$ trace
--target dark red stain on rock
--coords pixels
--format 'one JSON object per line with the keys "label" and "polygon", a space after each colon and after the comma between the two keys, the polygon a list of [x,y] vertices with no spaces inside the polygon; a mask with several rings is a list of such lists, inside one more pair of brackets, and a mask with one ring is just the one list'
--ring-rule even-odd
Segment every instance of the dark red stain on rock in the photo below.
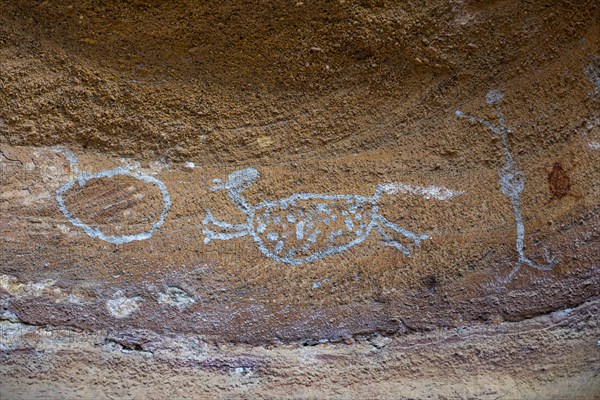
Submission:
{"label": "dark red stain on rock", "polygon": [[561,163],[555,162],[552,169],[548,175],[548,179],[549,189],[553,197],[552,197],[551,201],[556,199],[560,199],[567,195],[571,189],[571,179],[567,170],[564,169]]}

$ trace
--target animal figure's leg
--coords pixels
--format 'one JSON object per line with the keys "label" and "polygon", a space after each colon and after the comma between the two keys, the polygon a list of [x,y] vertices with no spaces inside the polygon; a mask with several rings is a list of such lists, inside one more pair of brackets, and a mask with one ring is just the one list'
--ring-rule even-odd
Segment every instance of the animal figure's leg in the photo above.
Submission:
{"label": "animal figure's leg", "polygon": [[206,209],[206,216],[202,221],[204,225],[213,225],[219,228],[234,232],[216,232],[204,226],[202,232],[206,235],[203,242],[206,244],[213,240],[227,240],[242,237],[248,234],[247,224],[231,224],[215,219],[210,210]]}
{"label": "animal figure's leg", "polygon": [[375,227],[376,229],[384,239],[384,243],[387,245],[394,247],[399,250],[403,252],[406,256],[410,257],[413,255],[412,254],[409,249],[402,245],[401,243],[390,238],[387,234],[379,224],[376,224]]}
{"label": "animal figure's leg", "polygon": [[420,235],[413,233],[391,222],[385,218],[380,215],[375,215],[374,218],[376,221],[384,227],[388,228],[395,232],[399,233],[408,238],[413,240],[418,247],[421,241],[429,238],[429,235],[426,234]]}
{"label": "animal figure's leg", "polygon": [[218,220],[214,217],[211,211],[208,208],[206,211],[206,215],[202,222],[205,225],[211,224],[223,229],[230,229],[238,231],[247,229],[247,224],[230,224],[226,222]]}
{"label": "animal figure's leg", "polygon": [[243,231],[231,233],[227,233],[215,232],[207,228],[203,228],[202,232],[206,235],[204,239],[204,244],[209,244],[213,240],[228,240],[236,238],[242,237],[248,234],[248,231]]}

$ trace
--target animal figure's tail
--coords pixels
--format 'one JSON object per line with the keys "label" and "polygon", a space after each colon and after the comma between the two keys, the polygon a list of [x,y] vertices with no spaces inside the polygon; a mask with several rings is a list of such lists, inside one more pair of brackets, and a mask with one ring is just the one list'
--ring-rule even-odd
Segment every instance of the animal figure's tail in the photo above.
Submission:
{"label": "animal figure's tail", "polygon": [[391,195],[401,193],[409,193],[417,195],[427,199],[446,200],[464,193],[463,191],[456,191],[444,187],[430,186],[425,187],[397,182],[378,185],[375,194],[375,199],[379,199],[384,194]]}
{"label": "animal figure's tail", "polygon": [[246,189],[260,176],[258,171],[254,168],[248,168],[236,171],[232,173],[228,176],[228,180],[224,182],[220,179],[214,179],[213,182],[216,185],[210,190],[215,191],[225,189],[232,191],[240,192],[240,193]]}

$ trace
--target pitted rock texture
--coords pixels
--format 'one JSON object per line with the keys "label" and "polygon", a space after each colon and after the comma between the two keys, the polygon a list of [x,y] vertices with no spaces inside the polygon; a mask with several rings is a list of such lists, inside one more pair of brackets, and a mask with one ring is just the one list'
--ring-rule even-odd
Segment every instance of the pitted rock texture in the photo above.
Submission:
{"label": "pitted rock texture", "polygon": [[594,399],[598,392],[598,350],[592,350],[597,339],[599,303],[594,301],[575,308],[562,310],[520,322],[420,333],[393,338],[378,336],[348,344],[323,343],[313,346],[281,345],[270,347],[242,345],[210,345],[196,335],[160,335],[146,331],[115,331],[77,332],[67,328],[41,327],[6,321],[0,323],[6,338],[0,351],[3,369],[2,398],[23,399],[71,398],[75,399],[138,398],[157,400],[168,398],[244,399],[253,398],[334,399],[360,398],[395,399],[457,399],[472,398],[490,400],[502,398],[519,399]]}
{"label": "pitted rock texture", "polygon": [[[580,398],[597,393],[598,329],[594,316],[600,292],[600,8],[596,1],[561,2],[463,1],[207,2],[179,1],[6,1],[0,11],[0,201],[2,346],[2,398],[165,397],[155,380],[166,374],[183,397],[390,398],[390,392],[409,398],[535,398],[536,394]],[[344,251],[298,265],[282,262],[272,255],[298,248],[303,257],[364,235],[364,240]],[[339,197],[333,214],[313,195],[377,197],[368,212],[352,210],[352,201]],[[97,392],[88,378],[70,382],[83,361],[99,369],[106,356],[112,370],[101,372]],[[151,232],[150,237],[117,245],[87,234],[74,220],[115,237]],[[148,366],[149,380],[128,376],[117,391],[114,381],[138,361]],[[512,275],[520,250],[537,265],[555,257],[557,263],[547,272],[524,265]],[[470,115],[499,125],[499,109],[509,130],[507,141]],[[276,201],[302,193],[310,194],[294,205],[293,216]],[[81,177],[125,167],[132,175],[87,179]],[[158,187],[135,177],[144,175],[162,182],[169,194],[168,203]],[[71,218],[59,206],[58,193],[69,181],[74,185],[62,196]],[[403,362],[402,355],[413,346],[426,354]],[[209,352],[211,357],[191,360],[188,351]],[[207,228],[222,235],[229,240],[207,240]],[[367,236],[365,218],[380,217]],[[508,196],[522,177],[524,185],[516,198]],[[258,172],[251,179],[235,173],[250,168]],[[260,221],[251,219],[252,211],[268,209]],[[269,255],[250,233],[258,230]],[[524,224],[522,250],[516,221]],[[538,347],[543,340],[553,351],[551,356]],[[273,200],[278,212],[258,205]],[[210,377],[178,379],[208,371]],[[151,229],[167,208],[164,224]],[[518,172],[504,169],[511,157]],[[407,232],[423,235],[419,246]],[[476,338],[450,332],[477,331]],[[316,376],[297,374],[314,366]],[[313,392],[297,389],[325,385]],[[452,378],[444,375],[460,364]],[[172,358],[155,357],[171,350]]]}

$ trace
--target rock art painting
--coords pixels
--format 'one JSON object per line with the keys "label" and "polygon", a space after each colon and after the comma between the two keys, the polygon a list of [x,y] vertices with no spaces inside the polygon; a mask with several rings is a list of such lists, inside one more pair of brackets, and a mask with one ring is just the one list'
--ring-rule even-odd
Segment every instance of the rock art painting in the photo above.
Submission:
{"label": "rock art painting", "polygon": [[512,133],[512,129],[506,125],[505,117],[500,108],[500,103],[504,96],[502,92],[495,90],[490,90],[486,97],[486,103],[495,108],[498,119],[498,125],[495,125],[488,121],[479,117],[467,114],[459,110],[455,112],[458,118],[466,118],[473,123],[478,123],[489,129],[500,138],[503,148],[505,163],[501,168],[499,172],[499,182],[502,193],[510,199],[513,207],[517,233],[516,242],[516,249],[518,254],[518,258],[513,269],[506,278],[507,283],[511,281],[523,265],[526,265],[539,270],[546,271],[552,270],[559,260],[545,249],[545,255],[546,259],[545,264],[539,264],[526,257],[524,253],[525,227],[522,219],[520,193],[524,190],[525,182],[525,177],[523,172],[517,167],[510,149],[509,137],[509,133]]}
{"label": "rock art painting", "polygon": [[252,167],[231,173],[225,183],[217,179],[212,191],[226,190],[229,197],[247,217],[247,222],[243,224],[232,224],[217,220],[208,208],[203,223],[204,243],[208,244],[214,240],[229,240],[249,235],[264,255],[274,260],[295,265],[322,259],[328,256],[343,252],[363,242],[374,229],[381,235],[384,243],[399,250],[407,256],[412,256],[411,250],[392,237],[397,233],[411,240],[417,248],[423,240],[428,239],[430,235],[414,233],[395,224],[383,217],[379,212],[378,201],[387,190],[397,190],[397,188],[379,184],[373,196],[330,194],[298,193],[286,198],[261,202],[253,206],[247,203],[242,194],[259,176],[259,172]]}
{"label": "rock art painting", "polygon": [[587,147],[593,150],[600,150],[600,114],[598,117],[589,120],[582,129],[584,138],[587,144]]}
{"label": "rock art painting", "polygon": [[464,194],[464,191],[456,191],[441,187],[433,186],[422,187],[403,183],[392,183],[380,185],[382,189],[386,194],[405,193],[412,193],[421,196],[426,199],[447,200],[453,197]]}
{"label": "rock art painting", "polygon": [[594,91],[592,95],[600,95],[600,56],[596,56],[598,57],[593,57],[592,62],[586,66],[584,70],[584,74],[588,79],[594,86]]}
{"label": "rock art painting", "polygon": [[600,301],[600,1],[349,0],[319,1],[0,0],[0,400],[125,399],[245,399],[510,400],[523,399],[600,399]]}
{"label": "rock art painting", "polygon": [[[75,155],[71,152],[62,148],[56,148],[55,151],[62,153],[69,160],[71,173],[75,174],[74,178],[69,180],[66,184],[59,188],[56,194],[56,199],[60,209],[64,216],[75,226],[82,229],[85,233],[91,237],[115,244],[123,244],[135,241],[144,240],[153,236],[154,232],[162,226],[169,211],[171,204],[170,196],[166,186],[162,181],[152,176],[131,170],[129,166],[118,167],[110,170],[104,170],[91,174],[79,171],[78,161]],[[128,176],[149,184],[156,186],[161,192],[164,206],[157,221],[152,225],[151,229],[147,231],[129,235],[112,235],[106,234],[98,228],[90,226],[69,211],[63,199],[64,194],[77,184],[82,187],[86,185],[90,180],[104,178],[111,178],[116,176]]]}
{"label": "rock art painting", "polygon": [[552,197],[545,204],[549,204],[555,200],[559,200],[566,196],[570,196],[576,198],[582,198],[581,194],[572,191],[572,180],[570,174],[574,167],[566,169],[560,162],[555,162],[551,170],[549,170],[547,179],[548,181],[548,187]]}
{"label": "rock art painting", "polygon": [[[600,114],[597,113],[595,116],[592,116],[582,129],[583,135],[588,147],[594,150],[600,150]],[[600,56],[593,58],[592,62],[584,69],[584,73],[587,78],[593,85],[595,90],[590,95],[593,99],[600,95]]]}

